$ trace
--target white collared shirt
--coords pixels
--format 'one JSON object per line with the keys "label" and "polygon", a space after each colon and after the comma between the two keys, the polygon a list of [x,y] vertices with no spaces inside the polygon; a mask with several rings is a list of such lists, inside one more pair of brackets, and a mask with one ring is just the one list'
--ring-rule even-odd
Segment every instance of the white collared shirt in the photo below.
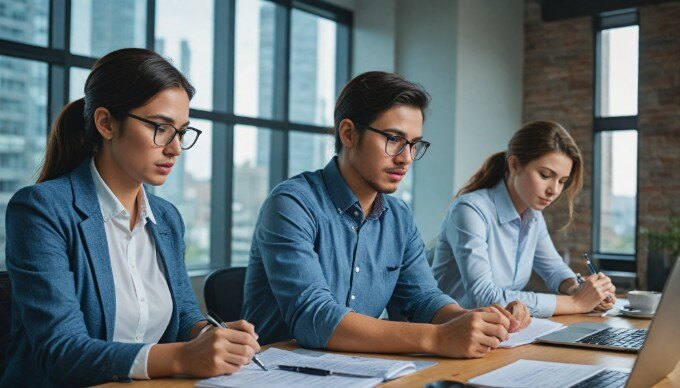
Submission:
{"label": "white collared shirt", "polygon": [[130,377],[148,379],[147,364],[149,350],[163,335],[171,318],[173,304],[169,288],[164,274],[165,269],[161,259],[157,252],[152,234],[145,226],[148,221],[157,223],[149,205],[143,185],[137,196],[139,215],[132,232],[129,227],[131,214],[126,210],[101,177],[95,165],[93,157],[90,165],[91,173],[95,186],[103,218],[115,287],[116,309],[113,342],[146,343],[137,355],[130,372]]}

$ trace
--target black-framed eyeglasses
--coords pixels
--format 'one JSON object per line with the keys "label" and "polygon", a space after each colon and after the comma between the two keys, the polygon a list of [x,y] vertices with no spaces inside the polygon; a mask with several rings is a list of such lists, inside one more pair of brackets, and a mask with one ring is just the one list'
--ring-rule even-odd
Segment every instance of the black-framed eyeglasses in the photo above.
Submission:
{"label": "black-framed eyeglasses", "polygon": [[423,157],[430,145],[429,141],[419,140],[412,142],[401,136],[397,135],[381,130],[372,127],[361,123],[354,122],[355,125],[385,136],[386,140],[385,149],[386,154],[390,156],[396,156],[401,154],[405,150],[406,146],[410,146],[410,153],[413,160],[418,160]]}
{"label": "black-framed eyeglasses", "polygon": [[127,116],[148,124],[154,126],[154,136],[153,138],[154,144],[160,147],[164,147],[171,143],[175,137],[179,134],[180,146],[183,150],[188,150],[195,144],[202,131],[192,127],[188,127],[182,130],[179,130],[170,124],[164,123],[160,123],[129,113],[128,112]]}

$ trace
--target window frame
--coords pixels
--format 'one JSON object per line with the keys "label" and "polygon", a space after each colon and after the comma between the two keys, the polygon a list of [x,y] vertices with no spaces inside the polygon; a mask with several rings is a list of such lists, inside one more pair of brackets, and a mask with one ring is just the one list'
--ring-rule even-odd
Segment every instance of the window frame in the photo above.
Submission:
{"label": "window frame", "polygon": [[[601,188],[601,178],[602,156],[599,150],[601,146],[600,135],[605,132],[613,132],[627,130],[635,130],[639,137],[638,122],[638,114],[629,116],[617,116],[603,117],[599,116],[600,108],[600,97],[602,92],[600,88],[602,51],[601,53],[601,34],[604,30],[639,25],[639,14],[637,9],[626,9],[597,15],[594,19],[594,43],[593,123],[592,148],[593,152],[592,169],[592,211],[591,228],[592,244],[591,248],[593,258],[598,259],[601,269],[613,271],[636,272],[638,247],[639,219],[638,213],[639,205],[639,180],[638,178],[636,195],[635,232],[634,253],[630,254],[613,253],[600,250],[601,203],[600,205]],[[640,156],[639,151],[635,165],[639,166]],[[638,152],[640,142],[638,136]]]}
{"label": "window frame", "polygon": [[[278,146],[271,149],[269,187],[287,179],[289,149],[288,134],[293,131],[328,135],[328,127],[295,122],[288,120],[289,95],[290,37],[292,9],[297,9],[337,22],[336,45],[336,95],[349,79],[351,72],[351,54],[353,15],[351,11],[319,0],[264,0],[277,4],[277,28],[285,39],[277,39],[277,52],[282,54],[280,66],[275,66],[274,81],[276,89],[274,103],[279,114],[270,119],[234,115],[236,11],[236,0],[214,0],[214,27],[213,106],[211,110],[190,108],[190,118],[209,120],[213,123],[213,143],[211,191],[210,244],[210,263],[208,267],[190,267],[190,272],[204,272],[212,269],[231,266],[232,212],[234,168],[233,153],[235,124],[272,129],[272,143]],[[45,136],[49,134],[49,124],[54,121],[61,109],[69,100],[70,71],[72,67],[90,69],[99,58],[74,54],[70,52],[71,0],[50,0],[48,46],[44,47],[0,38],[0,55],[46,63],[48,67],[48,101]],[[153,49],[156,35],[155,26],[157,0],[146,0],[147,17],[145,47]]]}

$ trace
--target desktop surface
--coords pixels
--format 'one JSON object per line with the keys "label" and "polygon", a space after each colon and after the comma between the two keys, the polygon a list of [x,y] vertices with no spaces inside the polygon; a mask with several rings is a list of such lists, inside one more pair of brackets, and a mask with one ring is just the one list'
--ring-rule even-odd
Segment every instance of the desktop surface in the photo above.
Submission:
{"label": "desktop surface", "polygon": [[[411,360],[415,359],[431,361],[437,361],[437,365],[424,370],[381,385],[381,387],[421,387],[428,383],[440,380],[466,381],[471,378],[493,370],[521,359],[597,365],[604,365],[614,368],[627,368],[632,369],[637,355],[623,352],[554,346],[545,344],[532,344],[508,349],[496,349],[490,352],[486,357],[478,359],[452,359],[428,356],[415,356],[372,354],[363,354],[367,356],[394,359]],[[634,328],[648,328],[650,320],[618,317],[591,317],[584,314],[576,314],[565,316],[553,317],[552,320],[568,325],[580,322],[603,322],[615,327]],[[200,379],[182,378],[166,378],[144,381],[136,381],[125,387],[192,387]],[[290,350],[298,347],[294,341],[287,341],[271,345],[280,348]],[[669,379],[665,379],[654,387],[662,387],[671,386]],[[116,383],[110,383],[102,386],[115,388],[121,385]]]}

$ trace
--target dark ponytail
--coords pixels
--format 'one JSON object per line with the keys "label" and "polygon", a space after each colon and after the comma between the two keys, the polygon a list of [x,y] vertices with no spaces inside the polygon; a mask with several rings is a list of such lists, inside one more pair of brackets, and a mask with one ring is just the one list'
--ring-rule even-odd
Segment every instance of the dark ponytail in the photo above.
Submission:
{"label": "dark ponytail", "polygon": [[53,124],[48,139],[44,162],[37,181],[41,182],[58,177],[69,172],[94,155],[101,145],[102,139],[94,124],[94,112],[101,107],[106,108],[116,120],[123,120],[130,110],[144,105],[158,93],[168,88],[181,87],[186,91],[190,100],[196,91],[186,78],[171,64],[160,55],[150,50],[135,48],[127,48],[114,51],[104,56],[96,62],[86,81],[84,91],[85,97],[72,102],[64,107]]}

